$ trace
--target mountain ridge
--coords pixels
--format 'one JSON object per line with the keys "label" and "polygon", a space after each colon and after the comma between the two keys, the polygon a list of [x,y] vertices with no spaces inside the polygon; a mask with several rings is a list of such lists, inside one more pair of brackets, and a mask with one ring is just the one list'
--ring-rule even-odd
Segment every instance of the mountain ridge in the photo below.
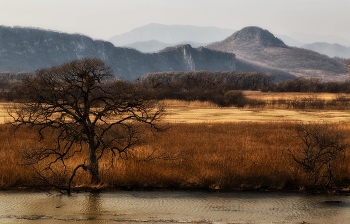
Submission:
{"label": "mountain ridge", "polygon": [[176,44],[186,42],[190,42],[209,43],[224,39],[230,35],[235,31],[231,29],[216,28],[212,26],[208,27],[204,27],[187,25],[167,25],[155,23],[151,23],[144,26],[139,27],[135,28],[128,32],[121,34],[113,36],[108,40],[116,46],[122,46],[130,44],[137,42],[142,42],[146,41],[155,40],[165,43],[170,44]]}
{"label": "mountain ridge", "polygon": [[[190,44],[196,47],[209,45],[215,42],[221,41],[230,36],[236,31],[232,29],[223,29],[216,27],[203,27],[197,26],[175,25],[168,25],[153,23],[143,26],[137,27],[128,32],[114,36],[112,37],[124,36],[125,41],[129,42],[127,44],[119,43],[114,43],[115,46],[118,46],[132,48],[147,53],[151,53],[156,52],[166,47],[182,44]],[[350,40],[331,35],[325,35],[327,36],[306,34],[294,32],[288,35],[274,35],[284,42],[288,46],[301,48],[308,43],[326,42],[329,43],[337,43],[347,47],[350,47]],[[209,40],[212,42],[206,42],[200,41],[203,36],[209,36],[218,31],[217,30],[226,32],[218,38],[213,38]],[[332,51],[329,53],[325,52],[325,54],[331,57],[335,56],[338,57],[343,57],[343,50],[339,49],[339,51]],[[193,32],[193,30],[202,30],[200,35],[190,37],[192,38],[187,38],[185,32]],[[169,42],[169,39],[164,39],[165,33],[168,38],[175,36],[179,39]],[[323,47],[313,50],[322,54],[324,53]],[[212,29],[211,31],[207,30],[207,33],[202,32],[206,29]],[[130,36],[130,33],[134,33],[135,34]],[[160,42],[162,43],[156,43],[156,41]],[[113,38],[110,38],[111,41]]]}
{"label": "mountain ridge", "polygon": [[[136,50],[127,48],[115,47],[112,43],[99,40],[94,40],[89,37],[79,34],[70,34],[53,31],[42,30],[31,28],[15,28],[0,26],[0,72],[33,72],[37,69],[56,66],[78,59],[86,57],[98,58],[104,61],[107,65],[111,67],[117,77],[128,80],[134,80],[148,73],[166,71],[189,71],[196,70],[219,71],[229,71],[237,69],[251,69],[250,64],[240,67],[236,65],[237,61],[234,53],[222,52],[208,49],[203,47],[197,48],[193,48],[189,45],[180,45],[167,50],[155,53],[142,53]],[[271,73],[277,76],[283,73],[283,77],[294,78],[290,74],[277,71],[271,69]]]}
{"label": "mountain ridge", "polygon": [[342,45],[336,43],[332,44],[327,43],[323,42],[314,42],[316,43],[302,45],[301,47],[303,48],[317,52],[321,54],[324,54],[330,57],[337,57],[350,59],[350,47],[346,47]]}
{"label": "mountain ridge", "polygon": [[121,46],[122,47],[131,48],[139,51],[145,53],[155,53],[160,51],[168,47],[178,46],[181,45],[190,44],[191,46],[196,48],[199,47],[208,45],[209,44],[198,43],[189,41],[187,42],[176,43],[174,44],[164,43],[157,40],[149,40],[151,41],[137,42]]}
{"label": "mountain ridge", "polygon": [[294,47],[290,47],[286,45],[278,38],[268,31],[258,27],[247,27],[237,31],[229,37],[222,41],[211,44],[207,46],[209,49],[232,53],[235,53],[237,59],[241,58],[249,62],[253,62],[273,69],[279,69],[297,76],[301,76],[325,79],[344,78],[345,76],[345,64],[340,61],[310,50]]}
{"label": "mountain ridge", "polygon": [[349,48],[350,44],[350,39],[345,39],[345,38],[332,35],[323,35],[311,34],[299,32],[294,32],[287,35],[290,37],[305,44],[311,44],[317,42],[322,42],[331,43],[329,44],[337,43],[341,45],[348,46]]}
{"label": "mountain ridge", "polygon": [[251,27],[246,27],[234,33],[221,42],[226,43],[224,42],[229,42],[230,44],[233,42],[237,45],[246,45],[247,43],[257,45],[261,45],[265,47],[287,47],[287,45],[281,40],[268,31],[255,26],[249,26]]}

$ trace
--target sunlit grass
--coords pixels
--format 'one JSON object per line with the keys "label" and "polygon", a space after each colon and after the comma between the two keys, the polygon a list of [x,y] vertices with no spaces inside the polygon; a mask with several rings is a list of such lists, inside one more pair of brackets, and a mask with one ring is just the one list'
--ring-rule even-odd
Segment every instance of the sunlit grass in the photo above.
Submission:
{"label": "sunlit grass", "polygon": [[256,101],[262,103],[262,104],[251,103],[246,106],[251,108],[258,107],[262,107],[265,109],[287,109],[308,110],[312,109],[321,110],[350,110],[350,94],[340,93],[316,93],[294,92],[271,92],[249,91],[244,91],[245,96],[250,100]]}
{"label": "sunlit grass", "polygon": [[294,109],[288,108],[284,102],[292,100],[300,101],[304,99],[314,99],[325,100],[325,102],[329,102],[338,98],[341,96],[346,98],[350,98],[349,94],[317,93],[277,93],[254,91],[243,91],[247,98],[261,100],[267,103],[263,108],[255,108],[248,106],[243,108],[231,107],[219,107],[215,104],[208,102],[203,102],[197,101],[191,102],[175,100],[169,100],[163,101],[166,106],[166,112],[163,120],[167,122],[184,123],[215,122],[246,122],[250,121],[255,122],[269,122],[274,121],[282,122],[286,121],[293,122],[323,121],[330,122],[346,122],[350,120],[350,112],[344,108],[338,109]]}
{"label": "sunlit grass", "polygon": [[[263,108],[247,106],[243,108],[231,107],[219,107],[215,104],[210,102],[194,101],[168,100],[161,101],[160,104],[165,106],[166,111],[163,117],[163,121],[173,123],[190,123],[213,122],[245,122],[249,121],[256,122],[287,121],[293,122],[298,121],[316,121],[339,122],[345,122],[350,120],[350,115],[349,110],[343,108],[339,109],[299,109],[287,108],[284,102],[290,100],[301,100],[307,98],[318,99],[328,101],[336,99],[340,96],[339,94],[323,93],[268,93],[257,91],[245,91],[245,93],[248,98],[261,100],[268,103]],[[10,120],[8,113],[7,108],[11,107],[11,103],[0,103],[0,124]],[[350,97],[348,94],[342,94],[343,97]],[[345,105],[340,102],[338,107]]]}
{"label": "sunlit grass", "polygon": [[212,122],[246,122],[250,121],[255,122],[266,122],[277,121],[281,122],[288,121],[292,122],[301,121],[305,122],[310,121],[344,122],[349,121],[350,119],[350,115],[349,111],[343,110],[297,110],[275,109],[255,109],[243,108],[243,109],[231,107],[232,108],[212,108],[178,107],[173,107],[171,106],[166,108],[166,112],[163,121],[175,123],[189,123]]}
{"label": "sunlit grass", "polygon": [[313,98],[317,97],[318,99],[327,100],[331,100],[336,98],[340,95],[344,95],[345,96],[350,97],[350,94],[346,94],[328,93],[314,93],[308,92],[310,93],[304,92],[271,92],[251,91],[243,91],[246,96],[250,98],[262,100],[292,100],[296,98]]}
{"label": "sunlit grass", "polygon": [[[293,161],[287,149],[293,149],[300,146],[300,142],[295,133],[296,123],[284,122],[257,123],[253,122],[231,122],[223,123],[172,124],[169,130],[155,135],[149,134],[143,143],[132,150],[128,156],[117,157],[112,167],[109,156],[105,157],[100,165],[101,177],[101,186],[112,188],[124,187],[129,188],[158,188],[191,189],[197,188],[230,190],[239,189],[258,189],[262,188],[277,189],[292,189],[296,190],[305,186],[308,182],[304,173]],[[39,145],[46,146],[53,144],[54,139],[47,139],[39,144],[37,137],[34,133],[24,129],[13,134],[6,125],[0,125],[0,136],[3,142],[0,148],[0,158],[4,163],[0,164],[0,181],[1,187],[37,186],[43,184],[38,181],[34,172],[29,167],[23,166],[22,151]],[[350,184],[350,166],[349,151],[346,151],[346,156],[334,169],[334,181],[339,186],[346,186]],[[89,174],[81,170],[74,181],[74,187],[80,187],[89,186]],[[75,160],[69,161],[66,165],[70,167],[85,158],[83,155],[78,155]],[[339,123],[348,133],[350,129],[350,123]],[[347,135],[346,142],[350,143],[350,135]]]}
{"label": "sunlit grass", "polygon": [[[296,135],[295,130],[297,122],[332,122],[344,128],[348,134],[350,130],[350,113],[346,110],[300,110],[248,108],[241,109],[233,107],[221,108],[212,103],[199,101],[189,102],[173,100],[168,100],[161,102],[167,107],[162,122],[171,127],[165,132],[147,135],[142,144],[132,149],[128,155],[115,158],[112,166],[110,162],[110,155],[106,155],[101,162],[100,166],[101,176],[101,187],[114,188],[160,188],[191,189],[195,188],[232,190],[237,189],[257,189],[261,188],[282,189],[297,189],[302,188],[308,184],[307,176],[295,163],[289,154],[289,150],[300,146],[300,142]],[[44,184],[38,180],[36,174],[30,167],[24,166],[23,151],[40,146],[44,147],[52,146],[55,141],[54,135],[41,142],[34,131],[27,129],[13,132],[10,125],[0,124],[0,162],[0,187],[5,188],[29,186],[37,187]],[[334,169],[334,181],[339,186],[350,186],[350,170],[349,149],[345,156]],[[82,187],[89,186],[90,179],[88,173],[81,169],[75,179],[73,187]],[[266,99],[276,97],[293,98],[295,94],[276,95],[272,93],[251,92],[245,94],[249,97],[258,97]],[[85,156],[77,154],[76,158],[66,162],[67,167],[71,169],[79,162],[84,161]],[[8,118],[6,107],[8,103],[0,104],[0,117]],[[331,101],[336,95],[328,94],[316,95]],[[345,139],[350,146],[350,134]],[[302,97],[309,96],[305,93]]]}
{"label": "sunlit grass", "polygon": [[162,100],[159,102],[163,104],[167,107],[182,107],[199,108],[219,108],[218,105],[215,104],[211,102],[205,101],[193,101],[175,100]]}

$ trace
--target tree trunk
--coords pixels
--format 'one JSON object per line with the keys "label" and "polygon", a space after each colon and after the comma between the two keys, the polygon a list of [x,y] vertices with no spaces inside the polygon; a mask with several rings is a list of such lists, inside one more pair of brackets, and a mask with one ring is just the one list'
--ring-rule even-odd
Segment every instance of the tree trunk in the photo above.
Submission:
{"label": "tree trunk", "polygon": [[88,169],[90,173],[91,179],[91,184],[99,184],[100,181],[99,176],[99,172],[98,161],[96,157],[96,150],[93,146],[89,144],[89,167]]}

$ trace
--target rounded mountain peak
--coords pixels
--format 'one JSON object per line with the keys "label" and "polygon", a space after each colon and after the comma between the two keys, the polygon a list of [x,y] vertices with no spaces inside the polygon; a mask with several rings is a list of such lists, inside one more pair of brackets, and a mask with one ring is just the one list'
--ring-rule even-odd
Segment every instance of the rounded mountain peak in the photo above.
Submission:
{"label": "rounded mountain peak", "polygon": [[265,30],[259,27],[253,26],[249,26],[251,27],[246,27],[236,32],[225,40],[229,42],[234,41],[236,45],[237,44],[256,44],[261,45],[265,47],[287,47],[287,45],[285,45],[283,41],[276,37],[271,33],[267,30]]}

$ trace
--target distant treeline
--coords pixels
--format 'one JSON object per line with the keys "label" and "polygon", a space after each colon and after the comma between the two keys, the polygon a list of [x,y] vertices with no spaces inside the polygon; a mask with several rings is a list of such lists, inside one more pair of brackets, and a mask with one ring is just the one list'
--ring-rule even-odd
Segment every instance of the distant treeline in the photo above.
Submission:
{"label": "distant treeline", "polygon": [[[159,100],[166,99],[176,99],[190,101],[196,100],[203,101],[209,101],[217,104],[221,106],[227,106],[234,105],[239,106],[244,104],[240,102],[244,96],[241,90],[258,90],[266,92],[318,92],[341,93],[350,93],[350,81],[338,82],[323,82],[319,79],[311,78],[299,78],[290,80],[274,82],[274,77],[271,75],[253,72],[238,72],[234,71],[222,72],[196,71],[188,72],[163,72],[147,74],[135,81],[135,85],[138,85],[140,90],[144,91],[144,94],[153,99]],[[0,97],[4,100],[15,100],[21,97],[13,94],[12,88],[16,88],[16,85],[25,77],[34,74],[30,73],[3,73],[0,73],[0,85],[1,93]],[[255,104],[259,102],[249,102]],[[245,104],[247,103],[245,98]]]}
{"label": "distant treeline", "polygon": [[[292,80],[273,82],[273,76],[260,73],[236,72],[235,71],[225,72],[191,71],[193,72],[166,72],[149,74],[139,79],[136,83],[149,91],[154,99],[170,99],[189,100],[210,101],[221,106],[240,105],[242,95],[241,90],[258,90],[268,92],[318,92],[341,93],[350,93],[350,81],[338,82],[323,82],[319,79],[309,78],[299,78]],[[255,104],[259,102],[249,102]]]}
{"label": "distant treeline", "polygon": [[251,73],[230,71],[226,72],[190,71],[192,72],[166,72],[149,74],[141,78],[137,82],[137,84],[143,87],[153,98],[158,100],[165,99],[176,99],[190,101],[194,100],[205,101],[209,101],[217,104],[221,106],[240,105],[239,101],[242,96],[242,92],[232,91],[230,90],[244,90],[248,89],[255,90],[267,89],[269,87],[272,80],[272,76],[259,73]]}
{"label": "distant treeline", "polygon": [[10,89],[13,85],[20,83],[25,77],[29,76],[34,75],[34,73],[26,72],[0,72],[0,90],[2,90],[2,91]]}
{"label": "distant treeline", "polygon": [[270,84],[273,79],[272,75],[268,75],[260,73],[236,72],[237,71],[218,72],[200,71],[192,71],[188,72],[163,72],[148,74],[137,81],[144,87],[151,88],[161,89],[166,88],[174,88],[181,89],[188,92],[197,89],[195,88],[206,89],[211,89],[224,88],[240,90],[249,89],[253,90],[266,89]]}
{"label": "distant treeline", "polygon": [[341,93],[350,93],[350,84],[349,80],[342,82],[322,82],[321,79],[300,77],[292,80],[274,82],[274,77],[271,75],[253,72],[238,72],[234,71],[222,72],[194,71],[189,72],[164,72],[147,74],[136,82],[144,87],[156,90],[161,92],[169,94],[174,90],[182,92],[191,93],[195,92],[199,90],[204,91],[216,90],[220,89],[221,91],[236,90],[255,90],[277,92],[318,92]]}
{"label": "distant treeline", "polygon": [[[299,78],[292,80],[280,81],[275,83],[271,82],[269,87],[265,90],[275,92],[313,92],[318,93],[316,92],[338,93],[350,93],[350,80],[342,81],[344,82],[339,82],[333,81],[323,82],[319,79],[313,78],[309,78],[299,77]],[[262,91],[264,91],[263,88]]]}

